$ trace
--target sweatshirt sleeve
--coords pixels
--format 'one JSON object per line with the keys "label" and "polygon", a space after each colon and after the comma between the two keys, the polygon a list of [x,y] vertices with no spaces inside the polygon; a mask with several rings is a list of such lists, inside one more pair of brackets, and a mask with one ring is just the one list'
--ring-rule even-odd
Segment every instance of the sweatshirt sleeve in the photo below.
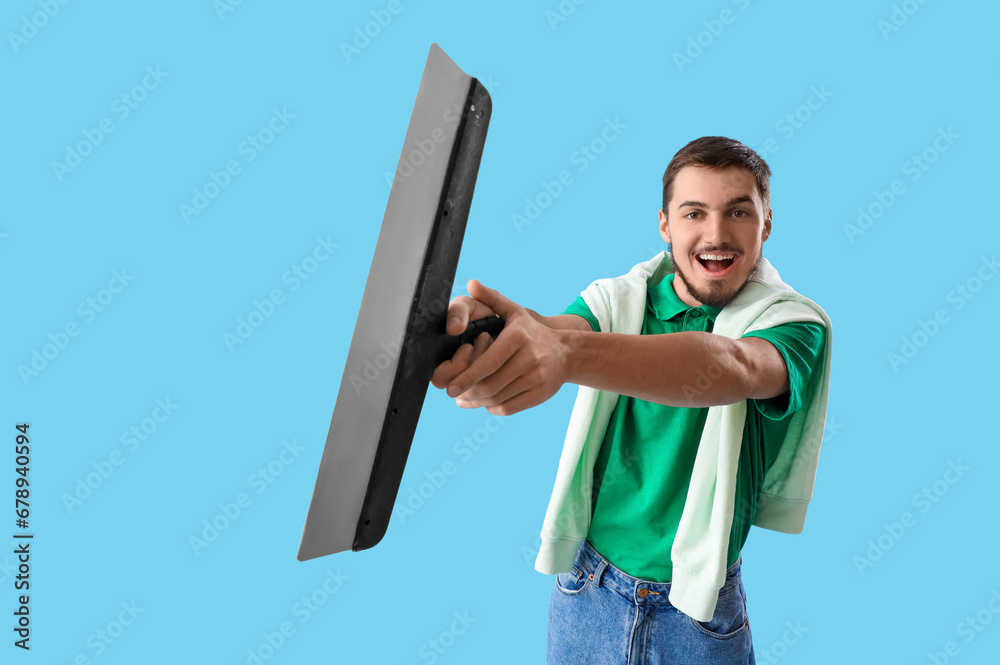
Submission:
{"label": "sweatshirt sleeve", "polygon": [[805,393],[813,372],[817,369],[825,341],[825,328],[819,324],[803,322],[793,322],[747,333],[742,337],[757,337],[767,340],[775,346],[784,359],[789,378],[789,390],[773,398],[761,400],[750,400],[761,414],[770,420],[781,420],[788,417],[801,407],[805,398]]}

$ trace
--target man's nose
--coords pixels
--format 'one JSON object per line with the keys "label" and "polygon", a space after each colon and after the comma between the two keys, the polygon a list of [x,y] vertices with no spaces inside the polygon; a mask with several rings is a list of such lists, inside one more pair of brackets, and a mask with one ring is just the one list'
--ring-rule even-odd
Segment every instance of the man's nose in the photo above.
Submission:
{"label": "man's nose", "polygon": [[707,244],[718,246],[728,243],[731,239],[731,233],[727,221],[724,216],[717,214],[713,214],[708,216],[706,223],[703,228],[703,241]]}

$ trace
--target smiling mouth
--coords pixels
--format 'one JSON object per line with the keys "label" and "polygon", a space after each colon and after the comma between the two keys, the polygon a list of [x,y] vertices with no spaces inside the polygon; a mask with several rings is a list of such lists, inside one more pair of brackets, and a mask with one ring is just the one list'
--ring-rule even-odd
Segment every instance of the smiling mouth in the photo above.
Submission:
{"label": "smiling mouth", "polygon": [[709,274],[715,276],[721,276],[727,273],[737,259],[737,255],[733,253],[704,253],[695,255],[699,263],[705,270]]}

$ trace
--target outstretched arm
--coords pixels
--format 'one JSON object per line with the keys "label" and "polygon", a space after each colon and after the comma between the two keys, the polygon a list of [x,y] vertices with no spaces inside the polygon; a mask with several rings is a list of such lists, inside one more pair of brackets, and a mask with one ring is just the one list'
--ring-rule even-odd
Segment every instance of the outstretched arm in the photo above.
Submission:
{"label": "outstretched arm", "polygon": [[[508,415],[536,405],[550,398],[566,382],[619,393],[662,404],[689,407],[703,407],[734,403],[748,398],[767,399],[787,391],[788,379],[784,361],[777,349],[764,339],[751,337],[736,340],[705,332],[684,332],[659,335],[632,335],[591,332],[573,320],[581,317],[540,317],[474,280],[469,282],[469,291],[475,301],[506,319],[505,329],[492,344],[483,343],[476,351],[470,351],[463,369],[447,378],[435,372],[438,387],[448,386],[448,393],[464,408],[485,407],[491,414]],[[549,327],[542,320],[560,319],[567,328]]]}

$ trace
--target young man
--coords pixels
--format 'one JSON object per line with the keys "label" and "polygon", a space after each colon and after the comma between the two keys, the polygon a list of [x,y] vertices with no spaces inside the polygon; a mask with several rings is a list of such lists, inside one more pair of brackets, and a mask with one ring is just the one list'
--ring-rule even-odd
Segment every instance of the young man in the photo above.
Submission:
{"label": "young man", "polygon": [[690,142],[673,157],[664,176],[659,228],[670,249],[619,278],[595,281],[562,315],[545,318],[473,280],[467,297],[456,298],[449,307],[448,333],[459,334],[471,320],[498,313],[507,323],[495,342],[485,334],[437,368],[431,381],[465,408],[484,407],[493,414],[508,415],[546,401],[566,382],[580,385],[546,518],[536,569],[557,576],[549,607],[548,654],[549,663],[754,663],[739,554],[752,524],[789,533],[800,533],[813,486],[826,409],[830,356],[830,323],[822,309],[784,283],[761,252],[771,230],[768,166],[755,152],[731,138],[706,137]]}

